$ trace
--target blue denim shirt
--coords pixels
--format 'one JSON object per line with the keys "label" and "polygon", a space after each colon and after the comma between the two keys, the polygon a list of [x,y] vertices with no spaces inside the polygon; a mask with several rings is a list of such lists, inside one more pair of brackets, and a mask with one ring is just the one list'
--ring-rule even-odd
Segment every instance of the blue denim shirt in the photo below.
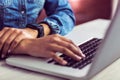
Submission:
{"label": "blue denim shirt", "polygon": [[0,29],[4,29],[2,28],[8,26],[6,27],[21,28],[25,28],[27,24],[36,24],[36,21],[38,16],[43,8],[45,9],[47,16],[42,22],[44,22],[50,25],[51,28],[53,32],[51,33],[57,33],[63,35],[67,34],[70,30],[71,31],[75,23],[75,20],[74,15],[72,11],[69,2],[68,4],[68,0],[0,0]]}

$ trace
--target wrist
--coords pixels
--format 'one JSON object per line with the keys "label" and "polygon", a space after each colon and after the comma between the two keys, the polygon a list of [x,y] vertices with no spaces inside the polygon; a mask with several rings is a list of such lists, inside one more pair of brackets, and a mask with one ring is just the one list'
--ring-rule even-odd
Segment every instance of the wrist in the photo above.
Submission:
{"label": "wrist", "polygon": [[25,30],[31,34],[34,38],[37,38],[38,32],[37,30],[29,28],[25,28]]}
{"label": "wrist", "polygon": [[35,30],[35,33],[37,30],[37,37],[36,35],[37,38],[45,36],[44,35],[44,27],[42,25],[38,24],[28,24],[27,23],[26,28],[31,28],[29,29]]}
{"label": "wrist", "polygon": [[14,51],[11,52],[14,54],[29,54],[30,47],[29,44],[31,43],[31,39],[23,39],[20,43],[14,50]]}
{"label": "wrist", "polygon": [[51,31],[48,25],[43,23],[39,24],[42,25],[44,28],[44,36],[46,36],[50,34],[51,32]]}

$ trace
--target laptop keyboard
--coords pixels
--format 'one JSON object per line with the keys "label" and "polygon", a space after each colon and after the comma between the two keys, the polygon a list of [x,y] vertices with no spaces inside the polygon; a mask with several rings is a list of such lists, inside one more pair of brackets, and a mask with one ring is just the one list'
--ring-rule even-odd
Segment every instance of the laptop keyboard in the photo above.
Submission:
{"label": "laptop keyboard", "polygon": [[[68,56],[67,56],[64,54],[60,55],[60,57],[61,57],[68,62],[66,66],[65,64],[65,66],[74,68],[81,69],[92,62],[94,57],[96,53],[97,48],[98,49],[100,42],[101,44],[102,39],[94,38],[80,45],[79,47],[82,51],[84,55],[85,54],[87,56],[79,61],[74,60]],[[55,61],[52,59],[53,60],[49,60],[48,63],[51,63],[57,65],[61,65]]]}

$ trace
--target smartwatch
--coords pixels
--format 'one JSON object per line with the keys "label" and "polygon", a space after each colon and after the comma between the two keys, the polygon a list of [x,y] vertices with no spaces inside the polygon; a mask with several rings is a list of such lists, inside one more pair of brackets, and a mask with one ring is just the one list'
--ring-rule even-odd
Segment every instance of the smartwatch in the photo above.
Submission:
{"label": "smartwatch", "polygon": [[26,28],[30,28],[38,31],[38,33],[37,38],[45,36],[44,35],[44,27],[42,25],[36,24],[28,24],[27,23]]}

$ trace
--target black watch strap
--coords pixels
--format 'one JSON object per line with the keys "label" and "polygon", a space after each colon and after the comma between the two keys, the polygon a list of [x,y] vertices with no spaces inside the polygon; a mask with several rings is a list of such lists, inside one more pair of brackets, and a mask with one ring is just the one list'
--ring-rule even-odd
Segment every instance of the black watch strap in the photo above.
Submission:
{"label": "black watch strap", "polygon": [[37,38],[44,36],[44,27],[42,25],[36,24],[27,24],[26,27],[29,28],[39,31],[38,32]]}

